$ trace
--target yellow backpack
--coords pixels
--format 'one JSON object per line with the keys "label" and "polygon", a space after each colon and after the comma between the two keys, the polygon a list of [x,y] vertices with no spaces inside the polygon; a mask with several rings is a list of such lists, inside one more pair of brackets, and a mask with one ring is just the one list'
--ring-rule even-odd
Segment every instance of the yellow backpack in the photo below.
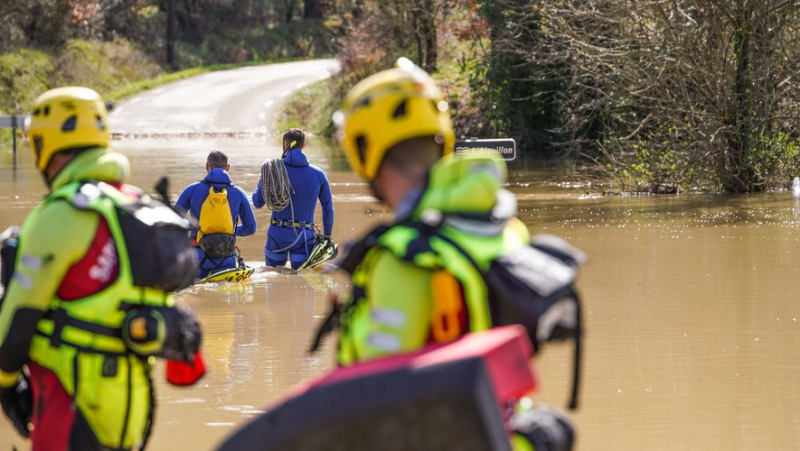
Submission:
{"label": "yellow backpack", "polygon": [[199,222],[199,230],[197,236],[198,245],[210,256],[216,258],[223,258],[233,255],[235,247],[234,224],[227,196],[227,191],[224,187],[220,192],[215,192],[214,187],[209,185],[209,193],[201,208]]}

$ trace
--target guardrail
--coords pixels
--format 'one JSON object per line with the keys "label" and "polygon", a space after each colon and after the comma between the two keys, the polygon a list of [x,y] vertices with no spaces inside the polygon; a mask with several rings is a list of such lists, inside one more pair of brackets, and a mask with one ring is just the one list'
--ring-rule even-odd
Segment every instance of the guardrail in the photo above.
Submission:
{"label": "guardrail", "polygon": [[25,116],[10,115],[12,116],[0,116],[0,129],[7,128],[12,128],[12,140],[13,154],[14,164],[16,167],[17,159],[17,129],[22,128],[25,118]]}

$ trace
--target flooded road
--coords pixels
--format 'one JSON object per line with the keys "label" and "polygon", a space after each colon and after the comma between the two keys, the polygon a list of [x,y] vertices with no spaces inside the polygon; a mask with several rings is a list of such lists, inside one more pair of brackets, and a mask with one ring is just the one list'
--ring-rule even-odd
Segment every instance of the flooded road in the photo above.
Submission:
{"label": "flooded road", "polygon": [[[509,188],[519,197],[520,217],[533,233],[556,233],[587,252],[591,260],[578,280],[584,301],[586,335],[583,381],[579,410],[572,415],[577,425],[580,450],[785,450],[800,449],[800,276],[800,200],[785,192],[742,196],[596,196],[558,185],[564,174],[557,169],[511,169]],[[348,288],[346,278],[323,272],[294,273],[263,269],[263,249],[269,212],[257,209],[258,233],[237,241],[248,264],[260,267],[247,284],[209,284],[195,286],[178,294],[178,302],[197,312],[204,329],[204,350],[210,372],[195,388],[176,388],[165,383],[161,364],[155,370],[158,405],[151,450],[212,450],[227,434],[274,402],[299,381],[322,374],[333,367],[333,342],[329,340],[315,356],[305,354],[314,328],[325,312],[329,292]],[[150,192],[161,175],[169,175],[173,201],[185,185],[203,178],[206,155],[216,148],[229,154],[233,181],[252,193],[263,161],[281,155],[277,138],[268,134],[230,140],[221,133],[202,139],[118,139],[112,144],[132,161],[132,183]],[[332,184],[336,213],[333,238],[341,244],[390,217],[367,195],[367,187],[346,169],[343,158],[311,140],[306,150],[311,162],[326,170]],[[0,164],[0,230],[22,222],[46,191],[27,149],[22,149],[16,169],[9,149],[1,149]],[[571,350],[568,345],[550,345],[534,360],[541,387],[535,398],[563,407],[567,402],[571,373]],[[4,418],[0,422],[0,450],[27,449]]]}
{"label": "flooded road", "polygon": [[[689,195],[661,197],[592,196],[551,183],[559,174],[555,170],[512,170],[509,188],[519,196],[520,216],[532,232],[557,233],[586,251],[591,258],[579,281],[585,302],[587,335],[580,411],[573,415],[578,426],[580,450],[793,449],[800,447],[800,304],[796,298],[800,288],[800,202],[785,192],[734,197]],[[323,373],[332,367],[332,341],[313,357],[305,353],[330,291],[347,288],[345,278],[318,272],[296,274],[260,268],[247,285],[215,284],[195,286],[179,294],[177,299],[198,313],[204,328],[209,373],[196,388],[173,388],[164,382],[162,366],[155,369],[159,402],[151,449],[211,449],[238,425],[253,417],[298,381]],[[265,139],[215,141],[124,140],[113,143],[132,160],[133,183],[147,189],[163,174],[171,176],[173,200],[182,187],[202,177],[205,155],[215,147],[229,152],[232,178],[249,192],[254,188],[262,160],[279,156],[278,145]],[[366,195],[366,186],[342,168],[344,163],[312,142],[308,147],[309,158],[329,173],[336,207],[334,238],[341,244],[388,216]],[[0,165],[0,229],[20,223],[42,196],[45,188],[25,151],[15,173],[6,152]],[[537,398],[563,407],[568,396],[571,352],[567,345],[551,345],[534,362],[542,386]],[[259,232],[254,236],[239,240],[247,263],[261,267],[268,211],[258,210]],[[0,449],[24,446],[4,419],[0,424]]]}

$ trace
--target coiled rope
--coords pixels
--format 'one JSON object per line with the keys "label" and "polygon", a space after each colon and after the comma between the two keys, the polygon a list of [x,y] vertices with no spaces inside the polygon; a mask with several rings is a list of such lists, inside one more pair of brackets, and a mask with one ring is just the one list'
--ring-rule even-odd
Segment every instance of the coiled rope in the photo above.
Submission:
{"label": "coiled rope", "polygon": [[[283,160],[279,159],[271,159],[266,161],[262,164],[261,171],[261,177],[262,181],[261,188],[261,193],[265,201],[268,208],[273,211],[283,211],[286,207],[291,205],[291,196],[294,192]],[[293,209],[292,211],[292,219],[294,223]]]}
{"label": "coiled rope", "polygon": [[288,205],[291,209],[291,215],[293,227],[296,235],[295,239],[290,245],[283,248],[272,251],[277,253],[284,252],[294,248],[301,238],[305,239],[305,233],[294,226],[295,220],[291,196],[294,192],[283,159],[271,159],[266,161],[262,164],[261,171],[261,193],[268,208],[273,211],[283,211]]}

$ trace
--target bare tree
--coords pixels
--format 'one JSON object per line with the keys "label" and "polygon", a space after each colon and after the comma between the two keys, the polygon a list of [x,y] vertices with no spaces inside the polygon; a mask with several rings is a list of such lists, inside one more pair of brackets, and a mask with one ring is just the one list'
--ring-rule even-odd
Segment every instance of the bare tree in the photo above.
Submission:
{"label": "bare tree", "polygon": [[524,44],[507,39],[499,45],[521,55],[526,62],[536,62],[541,71],[530,74],[530,80],[557,76],[566,79],[566,88],[559,94],[564,124],[558,131],[565,137],[565,146],[608,167],[623,180],[639,184],[641,189],[660,190],[664,185],[718,189],[728,192],[756,191],[787,167],[785,147],[798,137],[793,127],[800,118],[797,37],[800,24],[800,0],[566,0],[557,2],[529,0],[520,9],[519,20],[538,21],[547,34],[526,51]]}

